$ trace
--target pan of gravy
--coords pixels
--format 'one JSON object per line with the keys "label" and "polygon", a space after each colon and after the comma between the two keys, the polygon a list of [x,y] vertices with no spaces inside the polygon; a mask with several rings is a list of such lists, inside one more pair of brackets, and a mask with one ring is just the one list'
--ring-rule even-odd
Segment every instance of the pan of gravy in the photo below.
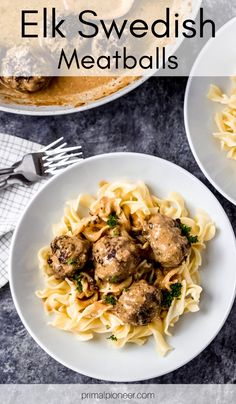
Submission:
{"label": "pan of gravy", "polygon": [[[74,76],[68,77],[62,76],[60,77],[53,77],[49,85],[35,92],[22,92],[2,84],[0,84],[0,110],[21,114],[34,115],[48,115],[65,114],[82,110],[93,108],[113,100],[129,92],[144,82],[149,77],[125,77],[119,76],[115,77]],[[158,4],[152,0],[114,0],[114,10],[118,18],[126,16],[129,11],[134,9],[131,17],[140,18],[140,14],[147,22],[154,17],[152,16],[161,14],[165,8],[181,0],[159,0]],[[6,17],[2,19],[3,23],[14,25],[14,6],[9,3],[6,12]],[[108,8],[107,1],[101,0],[100,7],[104,6],[103,15],[107,15],[107,19],[111,18],[110,12],[111,7]],[[12,37],[1,38],[0,41],[8,42],[8,46],[16,45],[13,31]],[[12,7],[12,13],[9,13],[9,7]],[[4,26],[1,31],[4,32]]]}

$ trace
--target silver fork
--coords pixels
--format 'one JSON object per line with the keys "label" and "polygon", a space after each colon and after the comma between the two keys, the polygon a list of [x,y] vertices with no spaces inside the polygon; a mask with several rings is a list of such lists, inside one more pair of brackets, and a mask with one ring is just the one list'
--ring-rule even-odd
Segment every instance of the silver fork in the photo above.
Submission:
{"label": "silver fork", "polygon": [[81,146],[77,146],[67,147],[67,143],[65,142],[63,136],[47,146],[43,148],[38,152],[27,154],[19,161],[8,168],[4,168],[0,169],[0,189],[3,189],[15,183],[18,184],[21,182],[27,184],[38,181],[42,177],[49,175],[54,175],[59,173],[65,169],[65,167],[69,166],[77,162],[82,156]]}

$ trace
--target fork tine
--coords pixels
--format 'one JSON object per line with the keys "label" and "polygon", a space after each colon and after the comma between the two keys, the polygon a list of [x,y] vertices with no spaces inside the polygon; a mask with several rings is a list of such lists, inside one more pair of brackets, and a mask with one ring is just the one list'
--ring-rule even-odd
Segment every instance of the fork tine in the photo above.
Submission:
{"label": "fork tine", "polygon": [[55,155],[55,157],[51,157],[47,156],[42,157],[43,165],[47,164],[46,163],[46,162],[53,161],[55,161],[53,160],[64,156],[66,153],[61,152],[60,154]]}
{"label": "fork tine", "polygon": [[46,154],[48,156],[52,156],[56,154],[63,152],[61,151],[65,152],[69,152],[72,151],[79,150],[83,147],[81,146],[71,146],[73,147],[69,147],[62,149],[60,149],[58,148],[50,151],[46,151],[45,155]]}
{"label": "fork tine", "polygon": [[55,148],[56,149],[52,149],[52,151],[59,150],[65,147],[66,145],[67,147],[67,142],[65,142],[63,143]]}
{"label": "fork tine", "polygon": [[83,152],[81,151],[82,147],[80,146],[76,146],[66,147],[68,142],[63,142],[65,137],[61,137],[39,151],[43,154],[42,159],[42,163],[44,174],[49,174],[54,175],[59,173],[63,171],[67,167],[77,162],[82,159]]}
{"label": "fork tine", "polygon": [[66,157],[69,158],[75,157],[83,155],[83,152],[81,151],[76,153],[67,154]]}
{"label": "fork tine", "polygon": [[60,155],[58,155],[53,158],[48,159],[43,165],[45,167],[53,167],[54,165],[54,163],[66,161],[68,161],[70,158],[80,156],[84,153],[81,152],[77,152],[79,153],[75,153],[68,155],[67,155],[63,153]]}
{"label": "fork tine", "polygon": [[[63,147],[67,145],[66,141],[65,143],[64,143],[56,148],[51,150],[57,152],[55,153],[53,154],[61,153],[63,154],[67,153],[63,151]],[[47,160],[49,157],[49,151],[47,151],[43,154],[45,154],[42,158],[42,160]]]}
{"label": "fork tine", "polygon": [[40,151],[40,152],[44,152],[53,147],[59,143],[64,140],[64,137],[62,137],[60,138],[55,141],[51,143],[47,146],[43,147]]}
{"label": "fork tine", "polygon": [[55,149],[48,150],[42,153],[46,154],[42,157],[43,160],[47,159],[48,156],[51,151],[55,152],[55,154],[58,153],[62,152],[64,147],[67,146],[67,143],[65,142],[63,143],[55,148]]}
{"label": "fork tine", "polygon": [[62,173],[65,169],[63,168],[61,169],[48,169],[46,173],[47,174],[54,175]]}
{"label": "fork tine", "polygon": [[58,166],[52,167],[48,167],[46,171],[45,169],[45,174],[50,174],[54,173],[56,174],[60,172],[65,170],[65,168],[70,166],[74,164],[79,162],[80,160],[84,160],[82,159],[75,159],[77,160],[67,161],[63,164],[59,164]]}
{"label": "fork tine", "polygon": [[63,160],[59,162],[53,164],[49,166],[49,168],[53,168],[60,167],[76,163],[78,160],[79,159],[70,160],[67,159]]}
{"label": "fork tine", "polygon": [[57,154],[54,156],[48,157],[50,156],[45,156],[45,158],[43,158],[44,162],[43,163],[44,166],[49,163],[55,161],[56,161],[62,158],[66,157],[66,153],[64,152],[59,153],[61,154]]}

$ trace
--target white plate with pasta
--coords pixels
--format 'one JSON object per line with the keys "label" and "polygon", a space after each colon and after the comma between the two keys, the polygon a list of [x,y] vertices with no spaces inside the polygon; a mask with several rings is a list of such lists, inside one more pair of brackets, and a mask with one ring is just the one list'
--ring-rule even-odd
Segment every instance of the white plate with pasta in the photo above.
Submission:
{"label": "white plate with pasta", "polygon": [[194,156],[199,166],[205,175],[218,191],[234,204],[236,205],[236,89],[236,52],[233,42],[236,35],[236,19],[234,18],[220,29],[217,34],[215,39],[212,39],[208,42],[199,55],[193,67],[187,86],[185,100],[185,125],[189,143]]}
{"label": "white plate with pasta", "polygon": [[36,342],[49,354],[59,362],[80,373],[100,379],[120,382],[142,380],[159,376],[172,371],[187,363],[202,351],[217,334],[227,318],[235,297],[236,274],[234,264],[236,260],[235,237],[227,216],[219,203],[210,191],[198,180],[180,167],[159,158],[135,153],[114,153],[90,158],[72,167],[48,182],[32,201],[23,215],[14,235],[10,257],[10,283],[14,302],[23,323]]}

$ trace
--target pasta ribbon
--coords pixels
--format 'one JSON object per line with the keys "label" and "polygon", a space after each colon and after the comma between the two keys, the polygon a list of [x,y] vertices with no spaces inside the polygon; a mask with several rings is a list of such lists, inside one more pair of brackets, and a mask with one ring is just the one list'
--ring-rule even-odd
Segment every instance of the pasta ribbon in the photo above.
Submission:
{"label": "pasta ribbon", "polygon": [[231,159],[236,160],[236,77],[232,78],[233,87],[229,96],[223,93],[220,88],[215,85],[211,85],[208,93],[208,97],[211,101],[222,104],[224,107],[221,112],[216,113],[215,117],[215,121],[219,132],[212,133],[214,137],[219,140],[222,150],[227,152],[227,158]]}

